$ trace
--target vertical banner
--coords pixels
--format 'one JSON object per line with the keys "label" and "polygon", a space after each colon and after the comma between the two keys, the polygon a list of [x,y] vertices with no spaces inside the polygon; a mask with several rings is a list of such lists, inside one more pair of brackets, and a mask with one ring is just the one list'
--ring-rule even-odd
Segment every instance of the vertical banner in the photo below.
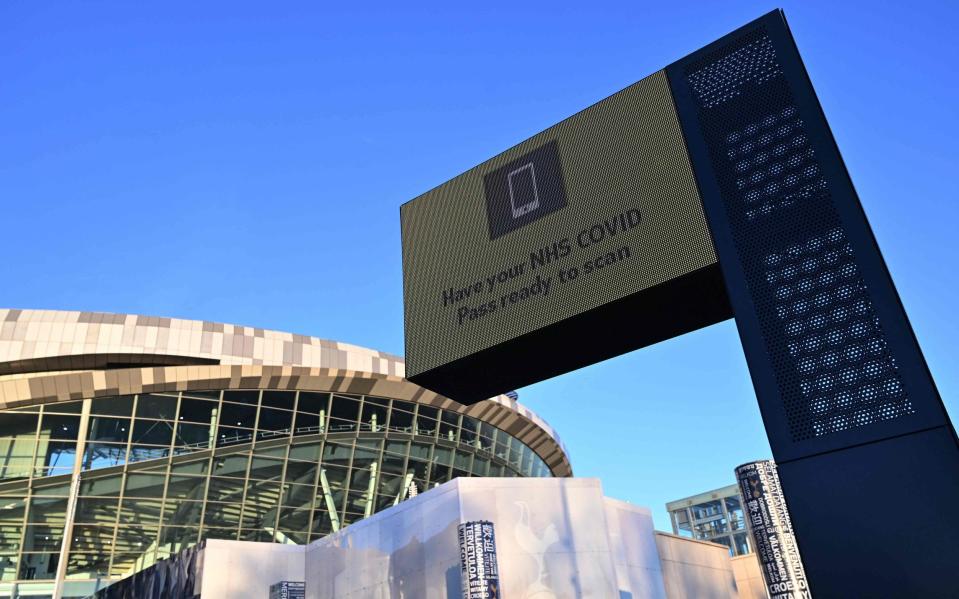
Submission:
{"label": "vertical banner", "polygon": [[501,594],[496,554],[495,537],[493,523],[489,521],[473,521],[463,523],[458,526],[458,536],[460,549],[461,574],[463,594],[463,599],[501,599]]}
{"label": "vertical banner", "polygon": [[747,519],[770,599],[807,599],[811,596],[774,461],[765,460],[740,465],[735,471]]}

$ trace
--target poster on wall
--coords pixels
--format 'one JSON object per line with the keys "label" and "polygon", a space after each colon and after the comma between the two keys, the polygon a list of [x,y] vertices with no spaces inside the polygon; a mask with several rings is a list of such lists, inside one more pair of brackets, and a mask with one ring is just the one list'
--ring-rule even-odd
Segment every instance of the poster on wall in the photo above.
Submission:
{"label": "poster on wall", "polygon": [[763,460],[742,465],[736,468],[736,475],[754,545],[770,599],[807,599],[811,596],[774,462],[770,460]]}
{"label": "poster on wall", "polygon": [[463,599],[502,599],[497,562],[494,527],[492,522],[482,520],[462,523],[458,527],[458,535],[460,551],[461,575],[463,594]]}

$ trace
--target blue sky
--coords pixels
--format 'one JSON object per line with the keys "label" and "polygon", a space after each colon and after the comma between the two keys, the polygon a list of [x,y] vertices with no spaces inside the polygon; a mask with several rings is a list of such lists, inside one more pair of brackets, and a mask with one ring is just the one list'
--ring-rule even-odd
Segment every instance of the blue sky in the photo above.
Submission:
{"label": "blue sky", "polygon": [[[327,3],[108,3],[5,2],[0,5],[0,282],[0,303],[3,307],[95,310],[205,319],[293,331],[403,353],[398,205],[775,7],[758,2],[596,2],[582,3],[390,3],[347,10]],[[954,307],[957,284],[957,47],[953,31],[959,11],[954,3],[806,2],[784,3],[794,35],[947,407],[959,416],[959,380],[952,365],[959,320]],[[602,477],[608,495],[652,507],[659,527],[668,528],[664,502],[732,482],[734,465],[770,455],[735,327],[728,322],[521,390],[521,399],[557,427],[569,447],[577,475]]]}

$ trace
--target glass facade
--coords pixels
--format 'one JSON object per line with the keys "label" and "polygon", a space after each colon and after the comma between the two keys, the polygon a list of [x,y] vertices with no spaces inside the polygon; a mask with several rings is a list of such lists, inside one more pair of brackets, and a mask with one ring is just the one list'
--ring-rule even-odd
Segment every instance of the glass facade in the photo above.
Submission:
{"label": "glass facade", "polygon": [[123,577],[205,538],[305,544],[406,499],[412,490],[421,491],[460,476],[553,476],[544,461],[519,440],[485,422],[450,411],[396,399],[305,391],[229,390],[131,395],[54,403],[0,412],[0,596],[48,596],[62,558],[66,559],[67,596],[82,596],[111,579]]}
{"label": "glass facade", "polygon": [[747,529],[742,503],[737,485],[732,485],[722,489],[667,504],[671,519],[674,534],[689,538],[722,544],[728,547],[731,556],[744,555],[752,551]]}

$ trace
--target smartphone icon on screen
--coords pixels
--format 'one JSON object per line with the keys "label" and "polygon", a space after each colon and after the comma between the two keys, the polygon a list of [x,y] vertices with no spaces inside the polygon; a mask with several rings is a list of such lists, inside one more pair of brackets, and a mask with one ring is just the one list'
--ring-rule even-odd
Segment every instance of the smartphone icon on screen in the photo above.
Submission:
{"label": "smartphone icon on screen", "polygon": [[511,171],[507,176],[513,219],[518,218],[529,213],[538,208],[540,204],[535,173],[535,168],[533,162],[529,162],[524,165]]}
{"label": "smartphone icon on screen", "polygon": [[490,239],[494,240],[566,207],[567,199],[557,140],[552,140],[485,173],[483,179]]}

